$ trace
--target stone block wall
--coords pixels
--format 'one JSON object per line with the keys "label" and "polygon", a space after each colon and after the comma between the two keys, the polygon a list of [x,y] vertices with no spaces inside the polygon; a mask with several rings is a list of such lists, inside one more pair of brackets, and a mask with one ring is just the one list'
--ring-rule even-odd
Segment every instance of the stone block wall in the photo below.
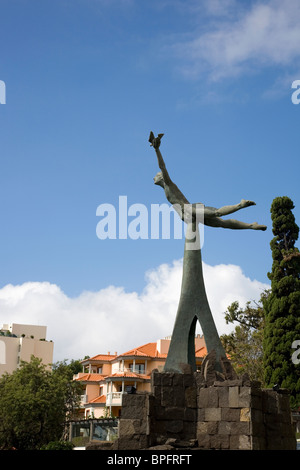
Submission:
{"label": "stone block wall", "polygon": [[251,382],[247,377],[231,380],[204,381],[200,373],[181,373],[165,372],[161,373],[153,371],[151,379],[151,393],[146,393],[123,396],[122,411],[119,427],[119,437],[114,445],[114,449],[144,449],[159,445],[171,444],[175,446],[197,447],[201,449],[260,450],[283,449],[287,450],[296,449],[295,430],[292,421],[289,403],[289,395],[283,390],[276,391],[261,389],[259,382]]}
{"label": "stone block wall", "polygon": [[[290,404],[289,395],[286,390],[272,391],[274,390],[262,390],[262,402],[263,420],[265,431],[266,449],[271,450],[283,449],[292,450],[296,450],[296,427],[293,421],[290,409]],[[255,429],[255,438],[259,432]],[[254,444],[256,444],[256,440],[254,440]]]}
{"label": "stone block wall", "polygon": [[198,447],[206,449],[241,449],[248,450],[295,449],[296,443],[289,404],[289,395],[284,391],[262,390],[258,383],[240,380],[230,380],[222,382],[215,382],[212,386],[198,389],[198,406],[197,435]]}
{"label": "stone block wall", "polygon": [[122,414],[119,423],[119,438],[114,442],[113,449],[124,450],[136,450],[148,448],[149,446],[151,431],[150,427],[151,421],[151,416],[150,403],[153,402],[153,396],[148,393],[139,393],[135,394],[124,394],[122,400]]}
{"label": "stone block wall", "polygon": [[194,374],[189,372],[180,374],[170,372],[164,373],[154,372],[152,375],[152,393],[154,398],[151,409],[151,435],[150,444],[159,444],[169,439],[176,439],[182,441],[196,440],[197,406],[197,391]]}
{"label": "stone block wall", "polygon": [[218,384],[203,388],[198,389],[198,409],[197,434],[198,446],[202,448],[223,449],[251,449],[250,409],[251,399],[251,388],[238,385],[236,381],[225,381]]}

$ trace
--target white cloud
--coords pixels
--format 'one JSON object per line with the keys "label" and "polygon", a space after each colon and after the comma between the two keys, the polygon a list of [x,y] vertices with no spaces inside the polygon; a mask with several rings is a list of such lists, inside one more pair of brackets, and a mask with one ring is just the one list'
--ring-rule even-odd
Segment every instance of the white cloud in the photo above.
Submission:
{"label": "white cloud", "polygon": [[[175,44],[172,50],[185,62],[181,69],[186,75],[197,77],[202,74],[208,72],[210,79],[215,80],[230,76],[235,76],[244,73],[252,73],[253,69],[259,70],[267,66],[280,66],[295,65],[295,61],[299,61],[300,51],[298,46],[300,39],[300,4],[298,0],[270,0],[253,3],[249,8],[249,2],[243,10],[237,8],[235,15],[232,19],[232,2],[224,4],[222,17],[217,21],[216,16],[220,11],[220,1],[214,1],[211,5],[210,12],[212,16],[211,20],[204,32],[194,34],[189,40]],[[224,15],[225,6],[230,7],[231,15]]]}
{"label": "white cloud", "polygon": [[[146,274],[146,283],[144,291],[140,294],[136,292],[126,292],[122,287],[110,286],[97,292],[84,292],[76,298],[69,298],[57,285],[46,282],[28,282],[21,285],[7,285],[0,290],[0,325],[7,323],[36,324],[47,326],[47,340],[54,340],[54,361],[66,359],[80,359],[87,355],[92,356],[100,353],[115,352],[121,353],[145,343],[155,341],[171,334],[177,309],[180,293],[182,270],[182,261],[178,260],[171,265],[164,264]],[[230,265],[207,266],[203,265],[207,294],[219,334],[231,331],[233,327],[225,325],[224,312],[233,300],[238,300],[242,306],[249,300],[258,300],[262,291],[269,286],[246,277],[238,266]]]}

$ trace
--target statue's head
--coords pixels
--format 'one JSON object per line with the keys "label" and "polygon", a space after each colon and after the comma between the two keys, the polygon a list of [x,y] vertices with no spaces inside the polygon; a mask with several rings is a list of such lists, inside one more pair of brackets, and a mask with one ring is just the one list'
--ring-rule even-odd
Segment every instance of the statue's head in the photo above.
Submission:
{"label": "statue's head", "polygon": [[160,186],[164,188],[164,181],[163,176],[161,172],[158,172],[154,178],[154,182],[155,184]]}

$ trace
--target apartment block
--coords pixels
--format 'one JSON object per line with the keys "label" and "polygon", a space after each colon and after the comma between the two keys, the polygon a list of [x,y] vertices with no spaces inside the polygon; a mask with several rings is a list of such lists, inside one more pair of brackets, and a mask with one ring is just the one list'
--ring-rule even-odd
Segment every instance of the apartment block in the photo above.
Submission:
{"label": "apartment block", "polygon": [[32,355],[41,359],[43,364],[47,365],[50,368],[53,361],[53,356],[54,342],[46,340],[47,326],[29,325],[25,325],[13,323],[11,324],[4,324],[0,330],[0,377],[6,372],[11,373],[19,367],[21,361],[31,362],[30,361]]}

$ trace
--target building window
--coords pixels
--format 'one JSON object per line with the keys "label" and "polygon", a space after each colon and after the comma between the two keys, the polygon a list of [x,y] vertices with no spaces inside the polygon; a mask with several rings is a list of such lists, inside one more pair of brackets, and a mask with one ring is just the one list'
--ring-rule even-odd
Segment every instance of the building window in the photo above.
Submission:
{"label": "building window", "polygon": [[103,368],[102,364],[101,366],[98,367],[98,373],[101,374],[102,374]]}
{"label": "building window", "polygon": [[130,364],[130,370],[131,372],[135,372],[140,374],[144,374],[145,372],[145,364]]}

